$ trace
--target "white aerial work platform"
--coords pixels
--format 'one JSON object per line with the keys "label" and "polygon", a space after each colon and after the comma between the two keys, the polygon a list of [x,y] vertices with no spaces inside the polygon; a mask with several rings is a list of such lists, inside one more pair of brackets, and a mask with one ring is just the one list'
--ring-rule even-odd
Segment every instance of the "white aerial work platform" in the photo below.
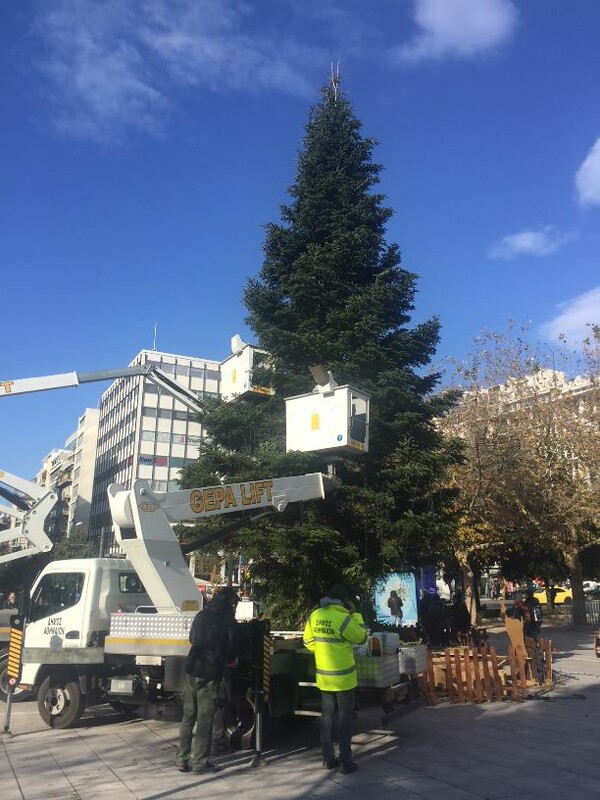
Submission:
{"label": "white aerial work platform", "polygon": [[338,386],[331,374],[320,367],[310,367],[317,384],[312,392],[285,399],[286,407],[286,451],[321,452],[333,455],[346,456],[369,452],[369,427],[370,395],[349,385]]}
{"label": "white aerial work platform", "polygon": [[258,385],[253,380],[253,371],[262,361],[263,365],[268,355],[265,351],[243,342],[239,335],[234,335],[231,340],[232,355],[223,361],[220,366],[221,376],[221,398],[227,401],[233,400],[235,397],[270,396],[274,394],[274,390],[270,387]]}

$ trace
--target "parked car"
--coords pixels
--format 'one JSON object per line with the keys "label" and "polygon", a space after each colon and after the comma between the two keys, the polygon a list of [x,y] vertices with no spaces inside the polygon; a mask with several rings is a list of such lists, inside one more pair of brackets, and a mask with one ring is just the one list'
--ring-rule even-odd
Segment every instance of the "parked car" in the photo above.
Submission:
{"label": "parked car", "polygon": [[583,590],[586,594],[590,592],[597,592],[600,588],[600,583],[596,581],[590,580],[583,580]]}
{"label": "parked car", "polygon": [[[555,595],[554,600],[554,605],[571,605],[573,601],[572,589],[568,588],[556,586],[554,588]],[[547,599],[546,588],[534,592],[534,597],[536,597],[541,604],[547,604],[548,600]]]}

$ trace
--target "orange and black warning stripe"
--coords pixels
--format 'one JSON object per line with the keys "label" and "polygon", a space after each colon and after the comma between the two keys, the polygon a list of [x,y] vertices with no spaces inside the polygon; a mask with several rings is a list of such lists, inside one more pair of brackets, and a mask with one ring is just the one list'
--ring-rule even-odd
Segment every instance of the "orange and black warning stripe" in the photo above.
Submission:
{"label": "orange and black warning stripe", "polygon": [[270,690],[270,671],[271,649],[271,643],[269,635],[263,635],[263,690],[267,695]]}
{"label": "orange and black warning stripe", "polygon": [[12,626],[10,634],[7,663],[7,679],[11,685],[15,685],[20,680],[22,664],[23,637],[22,622],[20,627]]}

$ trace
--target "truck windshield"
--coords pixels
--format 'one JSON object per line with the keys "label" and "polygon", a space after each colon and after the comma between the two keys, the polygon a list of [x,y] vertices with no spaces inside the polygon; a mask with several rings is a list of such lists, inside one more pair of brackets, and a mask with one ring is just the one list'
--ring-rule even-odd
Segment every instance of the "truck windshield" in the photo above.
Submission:
{"label": "truck windshield", "polygon": [[56,614],[76,605],[80,601],[85,579],[85,572],[70,572],[68,573],[50,573],[44,576],[35,590],[31,600],[30,613],[30,620],[35,621]]}

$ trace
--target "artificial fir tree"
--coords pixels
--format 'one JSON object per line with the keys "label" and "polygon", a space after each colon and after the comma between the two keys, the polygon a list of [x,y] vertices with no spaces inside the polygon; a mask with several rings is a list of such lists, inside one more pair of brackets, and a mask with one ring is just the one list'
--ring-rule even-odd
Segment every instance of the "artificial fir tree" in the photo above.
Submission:
{"label": "artificial fir tree", "polygon": [[343,486],[324,502],[306,504],[239,534],[237,546],[254,559],[252,575],[267,582],[272,613],[280,624],[298,625],[314,600],[332,579],[343,578],[367,592],[376,578],[391,570],[409,567],[443,552],[448,519],[439,480],[448,462],[457,456],[437,432],[432,419],[446,410],[449,401],[433,394],[439,377],[425,372],[438,344],[439,324],[437,318],[409,328],[418,277],[402,268],[399,247],[385,242],[385,227],[393,213],[373,189],[378,184],[381,167],[371,161],[375,141],[361,136],[361,125],[345,95],[336,83],[322,90],[322,100],[310,112],[294,185],[289,189],[290,203],[281,207],[281,222],[267,225],[263,265],[257,278],[249,280],[244,295],[250,325],[260,345],[272,355],[271,369],[261,372],[260,380],[271,380],[276,396],[261,403],[239,399],[232,403],[206,402],[201,416],[211,437],[196,463],[183,472],[186,487],[217,479],[238,480],[327,469],[320,455],[284,453],[284,397],[313,389],[309,366],[319,364],[331,371],[339,384],[349,383],[372,394],[370,454],[340,462],[335,466]]}

